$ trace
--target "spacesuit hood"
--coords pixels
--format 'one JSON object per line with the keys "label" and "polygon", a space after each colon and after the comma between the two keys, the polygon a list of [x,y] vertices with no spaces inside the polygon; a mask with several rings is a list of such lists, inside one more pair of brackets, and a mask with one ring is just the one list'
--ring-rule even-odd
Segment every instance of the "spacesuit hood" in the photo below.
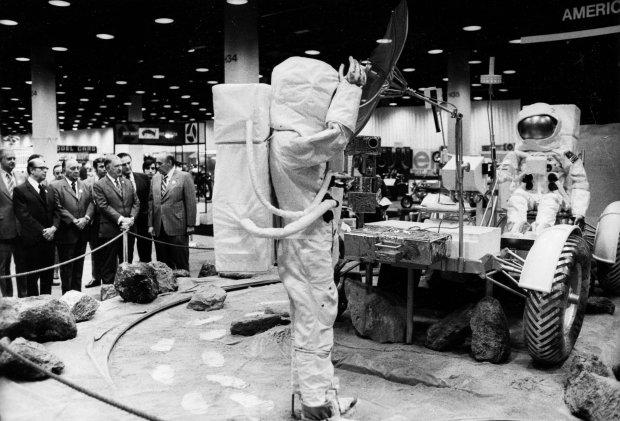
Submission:
{"label": "spacesuit hood", "polygon": [[301,57],[291,57],[275,67],[272,73],[271,83],[272,87],[272,100],[270,109],[271,119],[271,126],[276,130],[292,130],[303,136],[314,134],[326,128],[326,117],[332,98],[339,84],[339,76],[337,71],[331,66],[319,60]]}
{"label": "spacesuit hood", "polygon": [[523,142],[518,147],[519,150],[530,151],[548,151],[552,149],[557,148],[561,145],[561,139],[559,135],[561,131],[561,119],[554,107],[546,103],[536,103],[525,107],[518,113],[517,127],[524,120],[530,117],[548,115],[555,119],[557,122],[554,132],[549,137],[542,139],[531,139],[523,138],[517,128],[517,137]]}

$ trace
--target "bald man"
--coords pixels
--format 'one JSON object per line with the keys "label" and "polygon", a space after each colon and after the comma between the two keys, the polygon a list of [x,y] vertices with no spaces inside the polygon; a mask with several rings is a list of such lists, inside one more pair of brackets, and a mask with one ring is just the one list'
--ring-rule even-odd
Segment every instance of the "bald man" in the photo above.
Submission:
{"label": "bald man", "polygon": [[[60,222],[55,237],[60,263],[84,254],[89,237],[91,222],[94,216],[94,205],[90,188],[79,179],[80,165],[76,160],[70,159],[65,162],[65,172],[63,178],[53,181],[50,186],[54,194],[55,212]],[[84,257],[60,267],[61,286],[63,294],[70,290],[81,291]]]}

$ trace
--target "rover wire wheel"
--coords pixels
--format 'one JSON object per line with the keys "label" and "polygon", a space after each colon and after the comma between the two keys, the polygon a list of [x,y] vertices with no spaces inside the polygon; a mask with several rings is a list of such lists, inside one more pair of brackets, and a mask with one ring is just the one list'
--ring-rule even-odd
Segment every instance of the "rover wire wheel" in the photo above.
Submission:
{"label": "rover wire wheel", "polygon": [[590,251],[586,242],[581,236],[572,233],[564,244],[555,268],[552,286],[550,293],[534,291],[529,293],[524,314],[524,335],[529,354],[535,361],[544,365],[554,365],[562,362],[568,357],[580,333],[587,303],[590,279]]}
{"label": "rover wire wheel", "polygon": [[597,276],[599,284],[607,293],[615,295],[620,295],[620,238],[617,244],[617,248],[615,262],[612,264],[601,262],[597,262]]}

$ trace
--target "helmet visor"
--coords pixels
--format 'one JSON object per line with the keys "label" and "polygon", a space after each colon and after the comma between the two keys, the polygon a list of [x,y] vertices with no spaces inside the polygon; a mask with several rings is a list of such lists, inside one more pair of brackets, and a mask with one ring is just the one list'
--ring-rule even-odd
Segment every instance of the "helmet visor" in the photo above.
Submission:
{"label": "helmet visor", "polygon": [[522,139],[546,139],[552,136],[556,129],[558,122],[554,117],[547,115],[537,115],[535,116],[528,117],[518,122],[518,132]]}

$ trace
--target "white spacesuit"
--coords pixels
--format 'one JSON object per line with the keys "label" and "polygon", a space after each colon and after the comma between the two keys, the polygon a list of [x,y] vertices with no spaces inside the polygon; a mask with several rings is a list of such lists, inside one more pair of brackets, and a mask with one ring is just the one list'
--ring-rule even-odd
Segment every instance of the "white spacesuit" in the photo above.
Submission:
{"label": "white spacesuit", "polygon": [[[310,206],[319,190],[327,170],[340,171],[333,163],[342,163],[343,151],[355,128],[361,96],[361,86],[365,81],[365,74],[357,62],[353,62],[346,77],[324,62],[308,58],[292,57],[275,67],[272,74],[271,126],[274,130],[270,150],[270,171],[279,207],[288,211],[302,211]],[[301,395],[302,418],[310,420],[339,419],[339,410],[333,391],[335,387],[331,359],[333,340],[333,326],[337,313],[338,294],[333,281],[333,253],[338,246],[337,236],[338,222],[337,214],[335,219],[320,218],[302,231],[278,242],[278,271],[290,300],[293,343],[292,356],[292,378],[293,392]],[[285,219],[286,224],[293,221]]]}
{"label": "white spacesuit", "polygon": [[560,135],[562,120],[559,113],[553,106],[543,103],[537,103],[523,108],[519,113],[517,127],[518,135],[522,141],[513,152],[508,153],[501,164],[498,175],[499,182],[512,181],[511,195],[506,206],[507,214],[507,231],[517,234],[526,232],[530,227],[527,221],[527,211],[538,208],[538,213],[531,229],[535,233],[555,224],[557,212],[563,208],[571,211],[577,222],[583,221],[590,201],[589,185],[583,163],[575,153],[574,148],[575,138]]}

